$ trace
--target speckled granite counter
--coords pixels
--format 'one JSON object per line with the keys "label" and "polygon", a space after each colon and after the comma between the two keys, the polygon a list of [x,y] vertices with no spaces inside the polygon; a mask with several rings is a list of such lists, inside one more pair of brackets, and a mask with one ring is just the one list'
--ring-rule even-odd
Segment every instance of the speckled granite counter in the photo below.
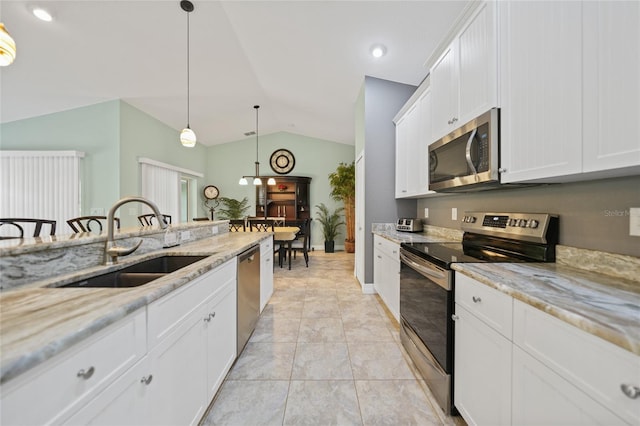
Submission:
{"label": "speckled granite counter", "polygon": [[136,256],[121,258],[120,267],[166,254],[175,255],[209,255],[205,259],[142,286],[133,288],[53,288],[48,286],[72,282],[103,271],[105,267],[88,268],[60,277],[40,281],[0,294],[0,317],[1,321],[0,338],[0,384],[41,363],[102,329],[187,283],[224,262],[271,235],[262,233],[225,233],[180,246]]}
{"label": "speckled granite counter", "polygon": [[582,270],[559,264],[466,263],[452,265],[453,269],[526,303],[544,311],[566,322],[634,353],[640,356],[640,286],[637,282]]}

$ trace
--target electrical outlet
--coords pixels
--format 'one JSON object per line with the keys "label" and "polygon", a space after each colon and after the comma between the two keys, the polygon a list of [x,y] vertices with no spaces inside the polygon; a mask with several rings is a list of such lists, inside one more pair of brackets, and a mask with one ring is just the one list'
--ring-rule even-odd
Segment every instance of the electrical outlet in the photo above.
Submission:
{"label": "electrical outlet", "polygon": [[218,227],[216,226],[212,226],[212,233],[213,235],[217,235],[218,233]]}
{"label": "electrical outlet", "polygon": [[181,241],[187,241],[191,239],[191,236],[190,231],[186,230],[188,231],[182,231],[181,234]]}
{"label": "electrical outlet", "polygon": [[640,236],[640,208],[629,208],[629,236]]}
{"label": "electrical outlet", "polygon": [[429,210],[428,208],[424,208],[424,216],[425,218],[429,218]]}
{"label": "electrical outlet", "polygon": [[175,232],[166,232],[164,236],[164,247],[171,247],[179,245],[178,236],[179,235]]}
{"label": "electrical outlet", "polygon": [[451,220],[457,220],[457,208],[452,208],[451,211]]}

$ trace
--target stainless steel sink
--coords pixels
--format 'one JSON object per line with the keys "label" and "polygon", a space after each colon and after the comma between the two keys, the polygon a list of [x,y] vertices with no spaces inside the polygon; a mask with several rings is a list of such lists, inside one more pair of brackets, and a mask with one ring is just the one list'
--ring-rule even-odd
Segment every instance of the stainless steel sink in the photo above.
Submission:
{"label": "stainless steel sink", "polygon": [[60,288],[79,287],[92,288],[125,288],[136,287],[142,285],[171,273],[207,257],[208,256],[165,256],[157,258],[143,261],[120,270],[88,278],[57,287]]}

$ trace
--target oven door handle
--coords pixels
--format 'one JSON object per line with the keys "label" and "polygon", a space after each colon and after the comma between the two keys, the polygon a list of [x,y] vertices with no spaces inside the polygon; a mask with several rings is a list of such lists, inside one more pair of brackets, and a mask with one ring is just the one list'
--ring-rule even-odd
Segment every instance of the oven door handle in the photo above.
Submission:
{"label": "oven door handle", "polygon": [[407,265],[423,275],[434,279],[434,282],[446,290],[451,290],[451,286],[447,277],[446,273],[434,268],[430,267],[428,263],[417,262],[412,259],[409,254],[405,253],[401,249],[400,256],[400,260]]}
{"label": "oven door handle", "polygon": [[473,173],[477,181],[477,170],[473,163],[473,161],[471,157],[471,147],[477,133],[477,128],[474,128],[467,142],[465,152],[466,160],[469,167]]}

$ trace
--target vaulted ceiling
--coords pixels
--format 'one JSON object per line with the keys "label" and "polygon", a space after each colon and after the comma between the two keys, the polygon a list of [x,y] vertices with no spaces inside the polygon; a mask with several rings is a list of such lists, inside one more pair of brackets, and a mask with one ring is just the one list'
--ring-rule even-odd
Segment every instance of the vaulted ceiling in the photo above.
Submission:
{"label": "vaulted ceiling", "polygon": [[[190,15],[190,123],[202,144],[211,145],[242,139],[245,133],[255,129],[254,104],[260,104],[260,134],[285,131],[347,144],[354,144],[354,104],[365,75],[416,85],[427,75],[424,64],[465,6],[467,1],[222,1],[194,0],[195,9]],[[0,18],[18,45],[17,59],[11,66],[0,68],[0,122],[8,122],[120,98],[177,130],[184,128],[187,120],[187,14],[179,7],[179,1],[45,1],[37,0],[21,1],[1,0]],[[30,12],[34,6],[42,6],[53,15],[53,22],[41,22]],[[370,55],[370,47],[377,43],[385,44],[388,54],[377,60]]]}

